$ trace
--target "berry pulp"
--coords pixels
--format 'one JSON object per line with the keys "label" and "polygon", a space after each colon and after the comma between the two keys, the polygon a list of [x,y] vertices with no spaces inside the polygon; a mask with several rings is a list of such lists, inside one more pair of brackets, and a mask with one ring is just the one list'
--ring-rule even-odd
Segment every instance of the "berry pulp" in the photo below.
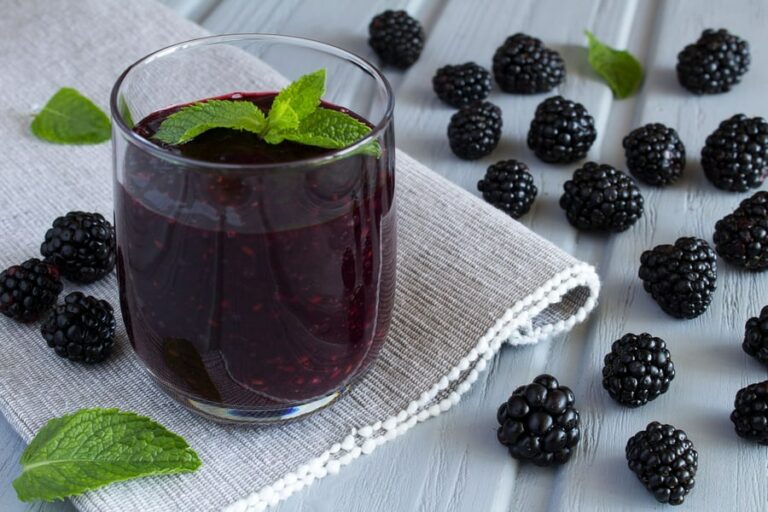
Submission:
{"label": "berry pulp", "polygon": [[[334,159],[330,150],[287,142],[271,146],[252,133],[215,128],[180,146],[157,145],[164,149],[162,156],[133,145],[126,150],[124,166],[118,171],[115,208],[121,305],[128,335],[136,352],[157,379],[187,398],[224,406],[256,409],[310,402],[344,387],[369,365],[381,347],[388,327],[393,303],[395,276],[394,154],[385,149],[380,157],[361,153]],[[164,119],[182,107],[174,107],[148,115],[133,130],[150,141]],[[266,112],[275,94],[235,94],[222,98],[252,102]],[[217,168],[210,163],[270,164],[270,168]],[[327,155],[331,159],[320,164],[297,165],[298,161]],[[191,158],[206,165],[175,161],[166,155]],[[353,113],[326,103],[325,107]]]}

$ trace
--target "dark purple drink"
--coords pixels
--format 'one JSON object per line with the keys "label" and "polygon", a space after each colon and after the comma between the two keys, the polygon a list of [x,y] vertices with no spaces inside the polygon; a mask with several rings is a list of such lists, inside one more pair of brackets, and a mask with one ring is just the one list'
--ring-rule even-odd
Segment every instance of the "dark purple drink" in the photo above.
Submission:
{"label": "dark purple drink", "polygon": [[[271,146],[252,133],[215,128],[178,147],[157,144],[167,153],[200,161],[197,168],[187,160],[181,163],[130,146],[126,151],[123,176],[118,176],[115,207],[121,303],[128,334],[135,350],[161,384],[182,400],[223,408],[257,411],[308,403],[337,392],[365,369],[381,347],[391,316],[395,279],[394,153],[386,150],[378,157],[364,152],[336,158],[331,150],[285,142]],[[150,141],[162,121],[181,106],[149,114],[133,130]],[[267,112],[275,94],[234,94],[221,99],[249,100]]]}

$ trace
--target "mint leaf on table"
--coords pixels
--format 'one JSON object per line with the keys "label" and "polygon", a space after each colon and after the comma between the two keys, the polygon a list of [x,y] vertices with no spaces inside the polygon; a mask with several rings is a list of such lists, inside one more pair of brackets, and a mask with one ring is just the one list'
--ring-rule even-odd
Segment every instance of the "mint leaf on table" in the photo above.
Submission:
{"label": "mint leaf on table", "polygon": [[[331,149],[339,149],[352,145],[372,131],[367,124],[344,112],[320,107],[325,88],[326,73],[324,68],[312,73],[303,76],[279,92],[275,97],[267,115],[251,102],[239,100],[209,100],[193,104],[182,108],[164,120],[154,138],[171,145],[183,144],[212,128],[224,128],[249,131],[256,134],[269,144],[278,144],[286,140],[302,144]],[[360,153],[381,156],[381,149],[378,141],[372,141],[360,149]]]}
{"label": "mint leaf on table", "polygon": [[266,119],[262,111],[253,103],[246,101],[210,100],[185,107],[166,118],[161,125],[154,137],[163,142],[170,144],[183,144],[211,129],[218,128],[227,128],[252,132],[258,134],[262,133],[266,125]]}
{"label": "mint leaf on table", "polygon": [[150,419],[133,413],[110,409],[95,408],[82,410],[49,421],[38,433],[21,456],[22,474],[12,483],[19,499],[26,502],[38,500],[50,501],[76,495],[115,482],[146,476],[193,472],[201,466],[201,460],[182,438]]}
{"label": "mint leaf on table", "polygon": [[264,137],[267,142],[274,144],[282,142],[279,132],[296,129],[301,121],[317,109],[325,91],[326,69],[321,69],[312,73],[303,76],[279,92],[273,102],[268,115],[268,125]]}
{"label": "mint leaf on table", "polygon": [[591,66],[607,83],[617,98],[622,99],[631,96],[639,87],[643,78],[643,68],[639,61],[626,50],[616,50],[602,43],[590,31],[585,31],[589,46],[588,59]]}
{"label": "mint leaf on table", "polygon": [[95,144],[109,140],[111,136],[111,123],[106,114],[90,100],[74,89],[64,87],[52,96],[40,113],[35,116],[30,127],[33,134],[39,138],[50,142],[64,144]]}

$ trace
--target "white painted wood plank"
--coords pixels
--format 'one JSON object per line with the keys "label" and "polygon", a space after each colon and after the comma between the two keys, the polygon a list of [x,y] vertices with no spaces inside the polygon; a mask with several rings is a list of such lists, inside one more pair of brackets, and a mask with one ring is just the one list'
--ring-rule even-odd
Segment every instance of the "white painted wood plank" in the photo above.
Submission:
{"label": "white painted wood plank", "polygon": [[172,9],[178,14],[191,20],[197,23],[202,23],[219,4],[220,0],[157,0]]}

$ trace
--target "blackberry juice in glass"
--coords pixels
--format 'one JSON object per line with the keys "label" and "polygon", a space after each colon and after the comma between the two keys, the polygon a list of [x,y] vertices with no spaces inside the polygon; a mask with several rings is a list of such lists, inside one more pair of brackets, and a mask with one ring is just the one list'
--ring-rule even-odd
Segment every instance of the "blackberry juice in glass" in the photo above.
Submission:
{"label": "blackberry juice in glass", "polygon": [[[392,311],[395,284],[396,218],[391,90],[382,75],[367,62],[340,49],[309,40],[268,35],[240,35],[205,38],[177,45],[146,57],[127,69],[113,89],[115,207],[121,308],[128,336],[135,352],[162,389],[194,411],[220,421],[262,423],[290,420],[327,406],[370,366],[384,343]],[[323,107],[342,111],[371,127],[369,135],[347,148],[332,150],[290,142],[269,145],[252,132],[212,129],[184,144],[171,146],[153,138],[162,121],[186,105],[214,98],[251,102],[267,114],[283,76],[292,79],[323,66],[328,71]],[[381,151],[364,151],[374,143]]]}

